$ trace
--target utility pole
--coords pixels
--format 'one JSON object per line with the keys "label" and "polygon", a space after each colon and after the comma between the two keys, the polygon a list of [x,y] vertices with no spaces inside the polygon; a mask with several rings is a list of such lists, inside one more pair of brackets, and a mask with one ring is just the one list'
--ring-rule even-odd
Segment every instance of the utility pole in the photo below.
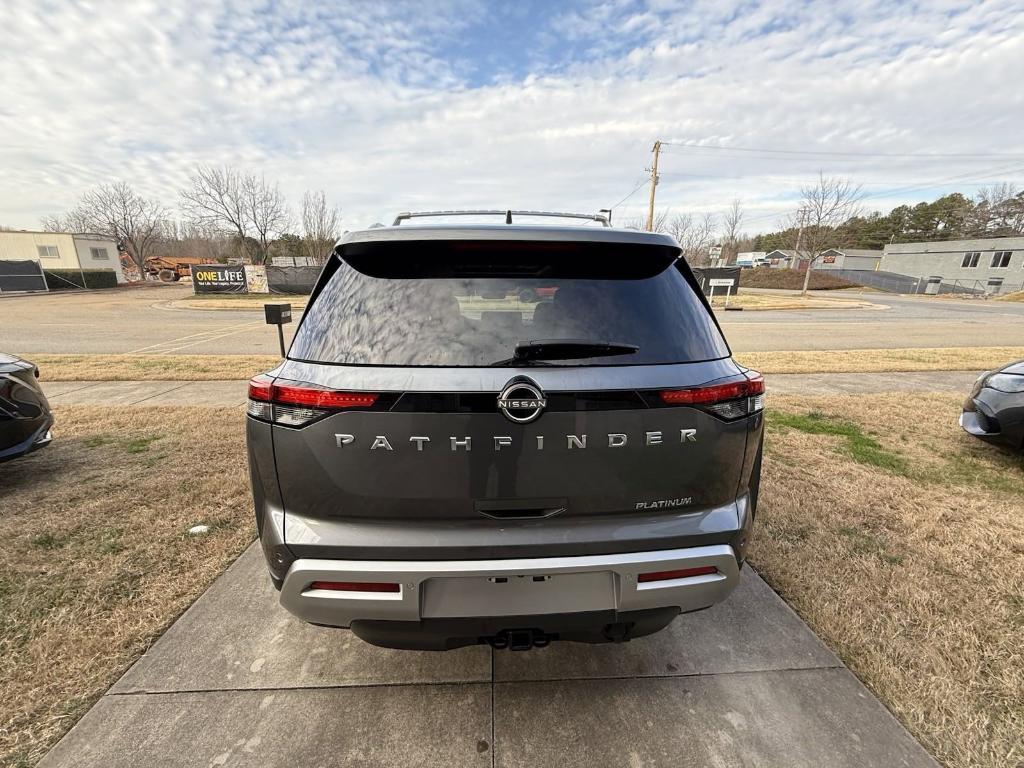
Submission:
{"label": "utility pole", "polygon": [[805,223],[806,210],[801,206],[799,213],[800,215],[800,222],[795,246],[793,263],[790,268],[796,269],[798,267],[800,259],[800,251],[802,243],[803,234]]}
{"label": "utility pole", "polygon": [[651,183],[649,201],[649,207],[646,230],[653,231],[654,221],[655,197],[655,193],[658,182],[658,164],[660,152],[662,144],[660,140],[656,140],[653,146],[654,157],[651,172]]}

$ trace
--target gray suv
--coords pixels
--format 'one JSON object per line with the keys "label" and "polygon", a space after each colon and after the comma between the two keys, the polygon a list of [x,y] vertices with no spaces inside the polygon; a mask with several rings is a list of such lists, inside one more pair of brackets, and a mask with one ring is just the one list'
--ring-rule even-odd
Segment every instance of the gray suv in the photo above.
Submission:
{"label": "gray suv", "polygon": [[247,442],[258,529],[271,576],[286,610],[313,624],[347,628],[367,642],[387,647],[442,650],[479,643],[516,650],[544,646],[553,640],[617,643],[660,630],[680,614],[706,608],[725,598],[736,585],[751,535],[760,478],[764,382],[760,375],[737,364],[675,240],[665,235],[592,226],[412,225],[397,225],[350,233],[337,245],[315,286],[285,362],[249,385]]}

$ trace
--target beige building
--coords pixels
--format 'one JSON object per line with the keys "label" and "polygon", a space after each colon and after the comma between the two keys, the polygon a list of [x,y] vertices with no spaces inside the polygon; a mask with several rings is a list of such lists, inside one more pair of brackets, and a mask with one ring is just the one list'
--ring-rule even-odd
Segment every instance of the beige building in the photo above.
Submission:
{"label": "beige building", "polygon": [[18,230],[14,231],[0,231],[0,261],[23,261],[28,260],[36,262],[45,270],[113,270],[116,274],[118,283],[126,282],[121,267],[117,243],[109,236],[97,234],[79,233],[56,233]]}

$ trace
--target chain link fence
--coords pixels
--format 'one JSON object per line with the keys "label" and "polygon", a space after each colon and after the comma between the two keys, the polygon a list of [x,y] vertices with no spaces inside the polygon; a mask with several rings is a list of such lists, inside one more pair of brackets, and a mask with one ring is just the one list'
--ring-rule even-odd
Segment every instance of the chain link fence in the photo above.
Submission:
{"label": "chain link fence", "polygon": [[861,285],[892,293],[930,295],[949,295],[953,294],[982,297],[1003,295],[1024,290],[1024,279],[1012,282],[1000,277],[994,277],[982,280],[967,280],[961,279],[947,280],[938,276],[916,277],[882,271],[848,270],[830,270],[828,273]]}

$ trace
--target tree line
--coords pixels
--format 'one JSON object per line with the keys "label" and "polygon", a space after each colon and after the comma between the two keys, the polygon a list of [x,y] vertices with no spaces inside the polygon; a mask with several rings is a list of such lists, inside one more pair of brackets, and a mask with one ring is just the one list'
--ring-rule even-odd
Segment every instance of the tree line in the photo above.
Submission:
{"label": "tree line", "polygon": [[[785,226],[777,231],[752,235],[743,233],[744,217],[741,201],[736,200],[721,218],[711,214],[698,216],[661,210],[653,219],[653,230],[673,235],[681,245],[684,256],[692,266],[703,266],[713,261],[711,254],[712,245],[722,250],[718,258],[729,264],[734,263],[738,252],[788,250],[796,254],[789,267],[803,269],[819,261],[827,249],[848,248],[882,250],[887,243],[1024,236],[1024,193],[1011,184],[1003,183],[980,189],[973,199],[958,193],[949,194],[930,202],[898,206],[887,213],[864,211],[865,196],[861,187],[850,180],[821,174],[817,180],[801,187],[798,205],[784,218]],[[643,230],[644,222],[636,219],[628,225]],[[810,269],[804,277],[804,294],[808,289]]]}
{"label": "tree line", "polygon": [[[856,212],[834,226],[831,233],[835,238],[837,246],[853,248],[880,250],[890,243],[1024,236],[1024,191],[1018,191],[1013,184],[1003,183],[980,189],[972,200],[959,192],[946,195],[929,202],[898,206],[886,214],[877,211],[866,214]],[[778,249],[792,249],[799,229],[799,220],[790,219],[787,227],[776,231],[757,235],[750,240],[750,250],[767,251]]]}
{"label": "tree line", "polygon": [[263,176],[229,167],[197,166],[190,177],[188,186],[179,192],[179,206],[184,218],[176,219],[167,205],[139,194],[128,182],[119,181],[100,185],[86,192],[72,209],[60,214],[42,218],[42,227],[48,231],[108,233],[130,257],[142,275],[146,275],[145,262],[152,257],[174,258],[188,256],[223,261],[233,257],[244,258],[256,264],[264,264],[276,256],[305,257],[316,263],[324,262],[340,234],[341,212],[328,201],[324,191],[306,191],[297,212],[293,211],[278,185],[270,182]]}

